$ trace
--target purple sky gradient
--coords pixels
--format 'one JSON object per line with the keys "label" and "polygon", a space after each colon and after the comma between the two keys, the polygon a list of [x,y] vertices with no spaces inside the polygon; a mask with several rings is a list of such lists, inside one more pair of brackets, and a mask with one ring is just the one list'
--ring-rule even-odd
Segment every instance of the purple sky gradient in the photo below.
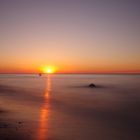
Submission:
{"label": "purple sky gradient", "polygon": [[[112,72],[140,72],[140,25],[140,0],[0,0],[0,58],[0,72],[9,71],[14,71],[15,69],[20,72],[24,68],[28,71],[37,69],[43,65],[52,65],[57,66],[60,72]],[[72,68],[68,71],[65,67]]]}

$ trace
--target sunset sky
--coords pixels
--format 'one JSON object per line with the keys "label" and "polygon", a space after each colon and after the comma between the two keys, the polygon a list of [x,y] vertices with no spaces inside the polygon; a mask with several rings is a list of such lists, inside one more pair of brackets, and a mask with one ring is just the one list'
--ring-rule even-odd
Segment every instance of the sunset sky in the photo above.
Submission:
{"label": "sunset sky", "polygon": [[140,73],[140,0],[0,0],[0,73],[25,73],[40,72],[42,67],[48,66],[55,67],[58,73]]}

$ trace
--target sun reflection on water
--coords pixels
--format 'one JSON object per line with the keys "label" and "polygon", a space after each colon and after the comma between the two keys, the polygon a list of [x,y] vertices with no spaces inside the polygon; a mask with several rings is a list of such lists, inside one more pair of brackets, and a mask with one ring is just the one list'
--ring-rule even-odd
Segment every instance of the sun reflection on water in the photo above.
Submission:
{"label": "sun reflection on water", "polygon": [[50,112],[50,102],[51,86],[51,75],[48,75],[47,80],[46,91],[44,95],[44,103],[40,110],[39,126],[38,132],[38,136],[37,140],[46,140],[47,138],[48,122],[48,120]]}

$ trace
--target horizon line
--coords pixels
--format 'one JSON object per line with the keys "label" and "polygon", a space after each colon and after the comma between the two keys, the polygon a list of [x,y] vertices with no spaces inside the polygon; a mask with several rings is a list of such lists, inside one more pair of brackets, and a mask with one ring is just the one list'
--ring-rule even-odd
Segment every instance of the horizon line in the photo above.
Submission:
{"label": "horizon line", "polygon": [[[59,74],[80,74],[78,75],[83,74],[111,74],[109,75],[113,74],[117,74],[115,75],[120,74],[124,74],[128,75],[126,74],[131,75],[140,75],[140,72],[134,73],[133,71],[132,73],[130,72],[126,73],[128,72],[115,72],[113,73],[53,73],[50,75]],[[39,73],[0,73],[1,74],[41,74]],[[40,73],[43,74],[48,74],[46,73]]]}

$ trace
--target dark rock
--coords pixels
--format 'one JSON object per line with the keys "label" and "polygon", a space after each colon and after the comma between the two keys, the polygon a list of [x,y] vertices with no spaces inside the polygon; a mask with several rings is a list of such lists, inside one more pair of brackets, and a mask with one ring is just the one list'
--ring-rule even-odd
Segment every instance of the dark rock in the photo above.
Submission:
{"label": "dark rock", "polygon": [[90,88],[95,88],[96,86],[96,85],[92,83],[90,84],[89,85]]}
{"label": "dark rock", "polygon": [[22,124],[22,122],[18,122],[18,124]]}

